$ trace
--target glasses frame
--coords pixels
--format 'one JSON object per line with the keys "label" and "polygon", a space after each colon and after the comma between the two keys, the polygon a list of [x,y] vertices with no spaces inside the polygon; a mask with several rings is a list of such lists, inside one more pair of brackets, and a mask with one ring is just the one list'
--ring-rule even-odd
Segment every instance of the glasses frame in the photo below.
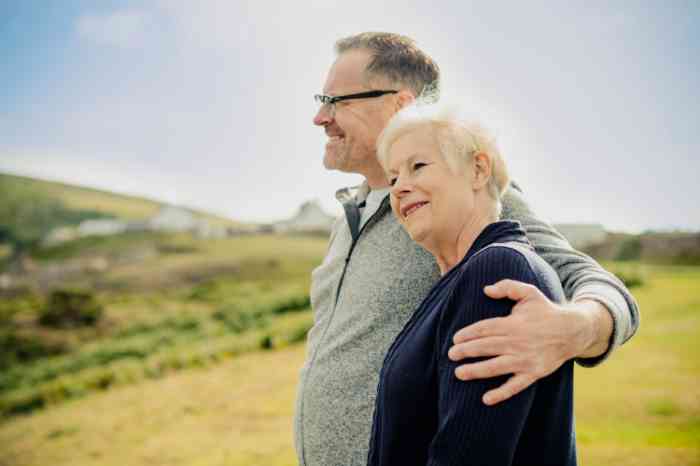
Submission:
{"label": "glasses frame", "polygon": [[327,105],[330,106],[330,113],[332,119],[335,114],[335,103],[342,101],[355,99],[372,98],[379,97],[388,94],[394,94],[400,92],[397,90],[372,90],[372,91],[336,96],[332,96],[320,94],[314,95],[315,101],[321,104],[322,107]]}
{"label": "glasses frame", "polygon": [[400,92],[396,90],[374,90],[364,92],[351,94],[336,96],[332,96],[320,94],[315,95],[314,98],[317,102],[323,105],[327,105],[328,104],[332,105],[338,102],[346,100],[366,98],[372,98],[382,96],[388,94],[394,94]]}

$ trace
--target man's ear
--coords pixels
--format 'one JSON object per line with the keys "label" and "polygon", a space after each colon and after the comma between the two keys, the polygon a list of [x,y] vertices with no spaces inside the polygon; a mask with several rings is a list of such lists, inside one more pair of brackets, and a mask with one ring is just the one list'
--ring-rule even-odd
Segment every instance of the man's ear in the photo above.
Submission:
{"label": "man's ear", "polygon": [[398,92],[396,102],[397,102],[396,107],[396,112],[407,106],[411,104],[415,101],[415,97],[408,89],[403,89]]}
{"label": "man's ear", "polygon": [[472,167],[473,171],[472,188],[475,190],[479,190],[486,186],[492,175],[492,167],[490,154],[478,150],[473,156],[473,162]]}

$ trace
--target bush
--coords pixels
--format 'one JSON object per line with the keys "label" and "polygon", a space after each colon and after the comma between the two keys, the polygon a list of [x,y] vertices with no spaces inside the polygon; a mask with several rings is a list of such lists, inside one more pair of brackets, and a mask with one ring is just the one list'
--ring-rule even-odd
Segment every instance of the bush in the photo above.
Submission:
{"label": "bush", "polygon": [[641,243],[641,239],[637,236],[626,239],[623,241],[616,255],[615,260],[624,261],[631,261],[640,259],[642,247]]}
{"label": "bush", "polygon": [[274,345],[272,337],[270,335],[266,335],[261,338],[260,343],[260,348],[265,350],[269,350],[274,348]]}
{"label": "bush", "polygon": [[642,286],[646,283],[646,278],[643,272],[637,267],[615,267],[611,269],[612,273],[623,282],[625,286],[629,289]]}
{"label": "bush", "polygon": [[41,312],[39,319],[40,324],[47,326],[65,328],[88,325],[95,325],[102,315],[103,309],[91,292],[65,289],[55,290],[50,294],[47,305]]}
{"label": "bush", "polygon": [[25,363],[45,357],[64,353],[68,350],[65,344],[49,344],[37,337],[21,335],[12,330],[0,331],[0,370],[4,370],[17,363]]}

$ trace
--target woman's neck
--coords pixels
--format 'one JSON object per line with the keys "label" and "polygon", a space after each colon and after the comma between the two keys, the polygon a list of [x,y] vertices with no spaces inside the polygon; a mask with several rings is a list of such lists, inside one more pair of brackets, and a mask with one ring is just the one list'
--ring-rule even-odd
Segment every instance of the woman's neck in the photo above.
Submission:
{"label": "woman's neck", "polygon": [[442,239],[438,238],[430,247],[425,247],[435,258],[440,269],[441,275],[444,275],[462,260],[470,249],[481,232],[490,224],[494,221],[489,215],[482,214],[480,215],[474,215],[465,222],[457,233],[451,237]]}

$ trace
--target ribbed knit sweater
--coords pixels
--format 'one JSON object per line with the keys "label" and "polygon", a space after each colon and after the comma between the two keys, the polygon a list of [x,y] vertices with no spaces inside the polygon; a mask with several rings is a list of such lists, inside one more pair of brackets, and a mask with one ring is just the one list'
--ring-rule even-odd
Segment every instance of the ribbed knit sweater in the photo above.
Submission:
{"label": "ribbed knit sweater", "polygon": [[484,295],[483,286],[508,278],[534,285],[554,302],[564,301],[564,293],[555,271],[533,251],[518,223],[504,221],[490,224],[481,233],[463,259],[437,282],[391,346],[384,361],[378,388],[368,463],[372,466],[410,465],[490,465],[547,465],[574,466],[576,462],[573,410],[573,362],[569,361],[556,371],[505,402],[494,406],[485,406],[481,400],[484,393],[503,384],[509,376],[463,382],[457,379],[454,372],[458,365],[447,357],[454,333],[463,327],[483,319],[508,316],[515,302],[508,299],[494,300]]}

